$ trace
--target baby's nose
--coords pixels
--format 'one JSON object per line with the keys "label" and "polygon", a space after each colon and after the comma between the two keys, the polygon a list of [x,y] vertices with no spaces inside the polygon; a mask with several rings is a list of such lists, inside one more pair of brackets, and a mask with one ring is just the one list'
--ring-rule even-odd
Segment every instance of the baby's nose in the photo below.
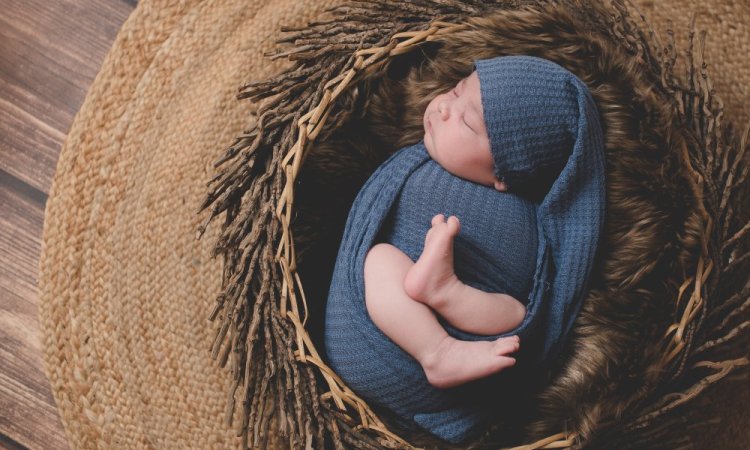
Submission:
{"label": "baby's nose", "polygon": [[440,116],[442,120],[446,120],[449,118],[450,114],[450,110],[449,106],[445,101],[441,101],[438,105],[438,110],[440,114]]}

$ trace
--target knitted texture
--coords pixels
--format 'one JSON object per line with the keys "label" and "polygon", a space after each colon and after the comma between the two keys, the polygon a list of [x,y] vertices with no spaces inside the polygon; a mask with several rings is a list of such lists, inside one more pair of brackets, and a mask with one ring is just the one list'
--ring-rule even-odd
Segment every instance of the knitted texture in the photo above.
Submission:
{"label": "knitted texture", "polygon": [[505,181],[511,190],[534,197],[544,195],[537,211],[542,244],[548,249],[554,266],[565,270],[551,270],[549,282],[551,290],[544,332],[546,338],[537,362],[542,364],[558,352],[580,308],[602,229],[605,211],[604,146],[598,111],[587,86],[573,74],[555,63],[538,57],[522,56],[509,56],[476,61],[485,120],[490,140],[497,176]]}
{"label": "knitted texture", "polygon": [[495,165],[495,175],[506,183],[513,191],[534,197],[543,196],[555,180],[572,150],[579,110],[577,93],[579,81],[573,75],[553,62],[540,58],[525,56],[509,56],[475,61],[475,67],[480,80],[480,89],[485,121]]}
{"label": "knitted texture", "polygon": [[[535,191],[534,202],[499,192],[450,175],[430,159],[422,142],[398,151],[375,171],[359,192],[350,211],[335,266],[326,309],[325,349],[331,366],[353,390],[373,405],[391,410],[409,426],[416,425],[453,444],[466,439],[490,417],[489,408],[513,408],[513,404],[487,402],[487,386],[494,393],[510,388],[510,380],[520,380],[552,365],[581,305],[603,223],[605,194],[603,143],[597,110],[585,85],[563,68],[545,60],[529,57],[500,57],[475,63],[479,74],[484,112],[497,173],[505,177],[510,189],[527,194],[522,187],[548,185],[549,191]],[[443,325],[450,335],[465,340],[493,340],[503,336],[519,335],[522,343],[515,366],[491,378],[448,389],[439,389],[429,385],[420,364],[383,334],[367,315],[364,298],[364,260],[370,248],[381,239],[393,243],[415,260],[419,256],[431,216],[440,212],[457,215],[462,221],[462,230],[456,240],[456,272],[468,283],[489,291],[508,292],[526,303],[527,314],[518,328],[496,336],[478,336]],[[547,177],[533,182],[524,177]]]}
{"label": "knitted texture", "polygon": [[431,158],[416,169],[406,181],[383,227],[383,240],[397,247],[416,262],[423,250],[426,232],[431,228],[431,219],[435,214],[456,215],[461,221],[461,229],[454,242],[454,266],[458,278],[466,284],[488,292],[505,292],[525,303],[536,266],[537,237],[535,204],[518,196],[499,192],[493,188],[466,181],[450,174]]}

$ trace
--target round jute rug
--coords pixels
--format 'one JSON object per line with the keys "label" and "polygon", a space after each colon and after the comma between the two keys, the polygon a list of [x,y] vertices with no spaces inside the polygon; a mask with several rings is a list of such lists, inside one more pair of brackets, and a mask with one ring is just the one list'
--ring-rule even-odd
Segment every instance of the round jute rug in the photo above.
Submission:
{"label": "round jute rug", "polygon": [[[207,319],[221,285],[221,260],[211,258],[216,226],[200,240],[195,240],[200,218],[196,213],[217,156],[253,123],[254,105],[234,99],[238,88],[246,82],[267,77],[281,70],[283,62],[262,57],[273,48],[281,25],[301,26],[341,0],[223,0],[142,0],[123,26],[85,100],[63,146],[46,210],[39,284],[42,343],[47,374],[72,448],[240,448],[236,432],[224,422],[231,375],[210,358],[215,326]],[[732,0],[639,2],[642,11],[663,34],[671,17],[680,31],[690,22],[686,11],[697,11],[696,27],[709,30],[706,52],[715,87],[734,117],[748,119],[744,106],[749,99],[750,62],[745,57],[750,51],[750,6]]]}

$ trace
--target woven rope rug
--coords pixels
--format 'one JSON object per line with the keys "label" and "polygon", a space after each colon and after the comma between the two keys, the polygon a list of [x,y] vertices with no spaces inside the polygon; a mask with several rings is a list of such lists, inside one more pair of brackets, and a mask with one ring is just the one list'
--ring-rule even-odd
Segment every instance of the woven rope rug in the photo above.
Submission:
{"label": "woven rope rug", "polygon": [[[216,228],[212,226],[201,240],[195,240],[200,218],[195,213],[204,196],[213,161],[243,131],[252,125],[253,104],[235,100],[237,88],[249,81],[265,78],[282,69],[283,61],[264,58],[263,53],[272,49],[281,25],[301,26],[341,0],[180,1],[143,0],[124,24],[74,122],[63,147],[47,205],[39,279],[41,338],[47,374],[72,448],[240,448],[237,432],[225,422],[231,375],[210,358],[215,329],[207,319],[221,285],[221,260],[211,258]],[[687,10],[697,12],[696,28],[709,30],[706,53],[715,87],[727,110],[744,123],[749,116],[743,107],[749,99],[750,63],[744,56],[750,53],[750,7],[730,0],[653,2],[642,0],[635,2],[662,34],[670,17],[677,31],[688,28]],[[738,414],[727,414],[724,433],[737,437],[750,423]],[[678,43],[687,38],[677,32]]]}

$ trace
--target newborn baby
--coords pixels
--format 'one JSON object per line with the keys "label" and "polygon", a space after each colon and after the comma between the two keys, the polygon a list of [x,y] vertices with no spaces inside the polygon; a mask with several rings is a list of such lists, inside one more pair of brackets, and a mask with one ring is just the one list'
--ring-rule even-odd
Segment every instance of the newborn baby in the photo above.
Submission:
{"label": "newborn baby", "polygon": [[585,294],[603,222],[605,193],[603,142],[597,109],[585,84],[568,71],[551,61],[529,56],[504,56],[475,62],[476,71],[449,92],[433,98],[424,114],[424,140],[393,153],[367,180],[352,204],[337,256],[326,305],[325,348],[329,364],[351,390],[374,407],[390,411],[407,427],[419,427],[453,444],[463,441],[499,412],[510,416],[518,406],[506,393],[523,400],[549,373],[565,342]]}
{"label": "newborn baby", "polygon": [[[391,339],[420,363],[428,380],[433,386],[444,388],[455,386],[499,371],[514,364],[515,359],[506,355],[519,349],[519,336],[498,338],[494,341],[469,341],[459,340],[449,335],[433,314],[433,310],[453,326],[465,332],[483,335],[493,335],[512,330],[520,324],[527,310],[522,303],[506,293],[488,293],[468,285],[458,278],[454,270],[453,242],[460,229],[459,219],[453,215],[446,220],[444,214],[436,214],[426,235],[424,249],[415,264],[408,255],[390,243],[379,243],[368,252],[365,262],[365,297],[368,313],[376,325]],[[475,70],[469,77],[462,79],[451,91],[434,97],[425,110],[423,121],[425,130],[424,145],[430,157],[449,173],[467,180],[506,191],[505,183],[496,177],[489,138],[484,121],[479,78]],[[535,251],[537,241],[519,243]]]}

